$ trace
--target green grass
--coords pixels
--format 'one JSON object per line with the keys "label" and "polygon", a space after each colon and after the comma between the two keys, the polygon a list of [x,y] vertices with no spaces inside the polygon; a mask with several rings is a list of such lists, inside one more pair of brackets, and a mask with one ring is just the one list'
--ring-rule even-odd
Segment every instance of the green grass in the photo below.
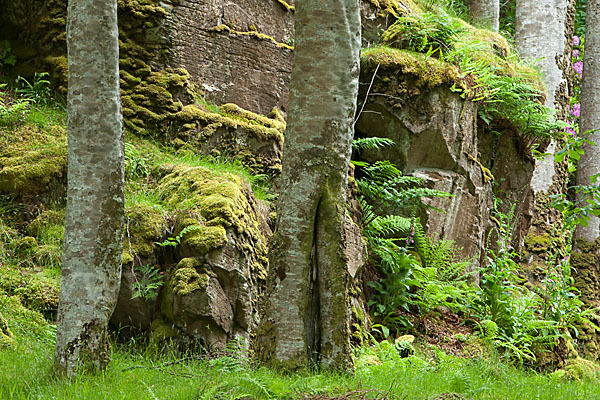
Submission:
{"label": "green grass", "polygon": [[[435,399],[443,393],[454,393],[460,396],[444,398],[469,399],[526,400],[539,399],[600,399],[600,387],[596,381],[564,382],[547,375],[521,371],[496,359],[462,360],[440,353],[429,359],[425,355],[400,358],[392,346],[382,344],[357,350],[357,368],[354,375],[338,373],[322,373],[307,371],[291,374],[285,374],[254,366],[245,358],[235,354],[211,360],[194,357],[176,357],[172,354],[159,356],[136,345],[113,345],[112,362],[107,371],[99,375],[79,375],[71,379],[58,379],[51,374],[53,351],[52,329],[32,334],[11,324],[9,315],[9,324],[17,337],[17,346],[0,349],[0,398],[5,399],[270,399],[295,399],[320,395],[334,397],[355,392],[352,398],[360,398],[359,391],[367,391],[366,398],[380,398],[385,395],[391,399]],[[6,313],[6,301],[0,301],[0,313]],[[379,365],[370,365],[376,355]]]}

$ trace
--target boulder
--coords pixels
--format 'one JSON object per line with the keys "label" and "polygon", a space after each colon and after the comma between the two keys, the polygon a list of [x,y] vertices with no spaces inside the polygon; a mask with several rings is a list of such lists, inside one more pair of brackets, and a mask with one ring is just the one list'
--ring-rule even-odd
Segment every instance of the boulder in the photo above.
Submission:
{"label": "boulder", "polygon": [[[517,223],[516,245],[521,245],[529,224],[533,200],[528,187],[533,172],[534,162],[527,149],[526,142],[515,130],[508,127],[502,135],[497,136],[482,128],[482,123],[477,116],[477,105],[454,92],[451,88],[458,78],[455,71],[434,60],[417,59],[412,53],[390,50],[389,54],[373,52],[363,56],[361,82],[372,82],[365,106],[356,125],[357,136],[391,138],[396,144],[391,148],[362,152],[361,156],[368,161],[391,160],[407,174],[424,179],[426,187],[451,193],[453,197],[442,197],[426,200],[429,204],[446,212],[430,210],[419,217],[429,236],[435,239],[454,240],[462,257],[473,260],[477,264],[482,257],[488,235],[494,223],[490,217],[495,195],[503,201],[503,212],[509,213],[513,205]],[[358,98],[367,98],[366,84]]]}

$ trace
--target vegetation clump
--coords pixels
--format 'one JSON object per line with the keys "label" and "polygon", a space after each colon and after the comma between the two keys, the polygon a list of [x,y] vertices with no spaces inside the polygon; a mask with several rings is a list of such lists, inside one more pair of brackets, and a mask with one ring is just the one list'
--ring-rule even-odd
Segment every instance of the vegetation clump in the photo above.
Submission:
{"label": "vegetation clump", "polygon": [[363,67],[367,74],[372,73],[377,69],[383,69],[383,76],[376,81],[377,92],[385,92],[391,100],[397,97],[419,95],[421,91],[445,84],[466,99],[479,103],[479,116],[491,129],[505,121],[517,128],[524,135],[547,137],[560,131],[563,125],[555,119],[553,112],[543,105],[545,98],[544,87],[540,77],[532,68],[523,64],[512,52],[506,40],[501,35],[473,27],[457,17],[452,17],[440,9],[435,12],[413,12],[399,17],[382,35],[380,45],[365,50],[361,56]]}

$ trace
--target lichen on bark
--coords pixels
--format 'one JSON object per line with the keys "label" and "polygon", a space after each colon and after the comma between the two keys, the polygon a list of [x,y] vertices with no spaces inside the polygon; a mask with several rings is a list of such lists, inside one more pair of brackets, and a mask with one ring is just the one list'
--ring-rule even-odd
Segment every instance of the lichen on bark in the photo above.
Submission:
{"label": "lichen on bark", "polygon": [[[349,276],[343,245],[343,232],[348,167],[358,84],[360,41],[360,17],[358,0],[311,0],[297,4],[295,21],[296,31],[295,61],[290,92],[290,106],[284,151],[277,225],[270,252],[270,281],[256,346],[258,356],[264,362],[288,369],[318,365],[325,368],[351,369],[352,363],[350,348],[350,307],[348,290]],[[292,300],[289,293],[293,293],[297,296]]]}
{"label": "lichen on bark", "polygon": [[56,370],[70,376],[75,375],[78,369],[101,370],[107,366],[109,354],[107,325],[116,303],[120,284],[124,214],[124,152],[122,120],[119,92],[117,1],[96,2],[91,0],[74,0],[69,3],[67,37],[69,56],[69,86],[67,116],[69,158],[67,204],[61,290],[59,301],[55,358]]}

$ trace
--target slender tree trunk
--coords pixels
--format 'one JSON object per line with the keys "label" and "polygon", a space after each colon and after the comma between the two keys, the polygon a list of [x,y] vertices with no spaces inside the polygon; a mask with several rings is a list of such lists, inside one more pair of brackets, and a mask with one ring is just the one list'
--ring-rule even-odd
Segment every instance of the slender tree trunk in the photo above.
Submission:
{"label": "slender tree trunk", "polygon": [[468,0],[469,14],[471,21],[477,25],[489,29],[498,33],[499,28],[500,6],[500,0]]}
{"label": "slender tree trunk", "polygon": [[[600,17],[599,0],[587,0],[585,45],[584,60],[584,70],[582,79],[581,90],[580,134],[592,130],[600,130]],[[589,136],[585,136],[595,145],[583,144],[584,153],[577,165],[577,185],[590,185],[592,176],[600,174],[600,131],[595,131]],[[600,236],[600,218],[592,215],[588,226],[579,225],[574,233],[576,238],[592,242]]]}
{"label": "slender tree trunk", "polygon": [[[540,68],[547,91],[546,106],[556,109],[558,119],[567,121],[567,110],[572,89],[570,74],[572,74],[572,64],[571,60],[574,16],[574,0],[516,0],[516,28],[515,43],[521,57],[529,61],[537,60],[536,65]],[[561,145],[552,139],[545,151],[550,154],[544,159],[536,163],[531,185],[535,203],[532,218],[532,225],[527,234],[531,238],[530,243],[538,243],[537,238],[543,237],[547,243],[548,235],[558,234],[562,225],[562,214],[550,206],[549,195],[566,192],[567,179],[566,162],[558,164],[554,163],[554,155]],[[550,245],[546,248],[525,248],[530,256],[529,262],[541,262],[550,252]],[[551,244],[563,247],[558,239]]]}
{"label": "slender tree trunk", "polygon": [[351,368],[348,283],[350,279],[343,247],[346,189],[359,75],[360,29],[359,0],[304,0],[296,4],[295,20],[296,34],[295,57],[291,80],[289,114],[284,150],[276,231],[271,246],[270,260],[271,276],[269,294],[256,345],[259,359],[272,365],[290,369],[317,364],[325,368]]}
{"label": "slender tree trunk", "polygon": [[[567,11],[569,4],[569,0],[516,0],[515,43],[521,57],[528,60],[535,60],[541,58],[536,64],[541,70],[544,82],[548,93],[546,101],[546,105],[551,108],[555,108],[555,100],[561,95],[556,92],[567,89],[563,74],[563,69],[561,65],[565,47],[565,31]],[[532,186],[535,194],[548,191],[553,183],[556,173],[554,165],[554,155],[557,144],[553,140],[548,147],[547,152],[551,154],[536,166]]]}
{"label": "slender tree trunk", "polygon": [[58,314],[55,364],[58,370],[69,375],[74,375],[77,369],[96,370],[104,368],[109,360],[109,345],[107,325],[115,306],[120,284],[124,211],[123,132],[119,90],[117,0],[69,0],[68,11],[67,38],[69,75],[67,122],[69,150],[68,189],[61,290]]}
{"label": "slender tree trunk", "polygon": [[[600,0],[587,0],[584,63],[584,67],[581,88],[580,134],[591,130],[600,129],[600,10],[599,6]],[[572,255],[571,263],[574,269],[576,286],[580,291],[580,297],[586,306],[596,307],[600,306],[600,218],[592,215],[587,226],[578,225],[574,234],[575,250]],[[590,185],[592,176],[600,174],[600,132],[596,131],[586,137],[595,144],[584,144],[583,148],[584,152],[577,165],[577,185]],[[595,359],[600,357],[600,338],[597,332],[586,329],[581,338],[581,347],[585,356]],[[579,195],[577,201],[586,201]]]}

